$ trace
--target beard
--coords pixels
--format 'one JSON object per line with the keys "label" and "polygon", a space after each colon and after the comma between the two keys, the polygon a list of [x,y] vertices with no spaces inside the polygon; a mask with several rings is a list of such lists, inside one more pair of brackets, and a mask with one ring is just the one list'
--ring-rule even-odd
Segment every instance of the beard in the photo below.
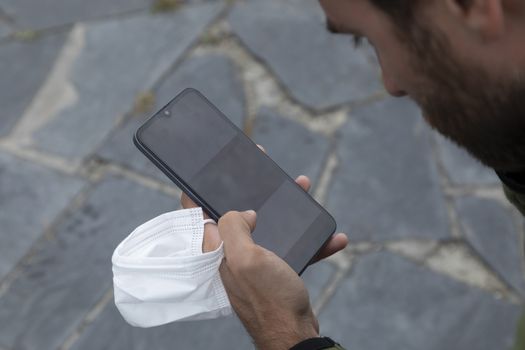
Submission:
{"label": "beard", "polygon": [[[484,164],[500,172],[518,172],[525,171],[525,82],[524,75],[517,74],[509,78],[496,78],[483,69],[462,62],[454,57],[453,51],[446,38],[438,33],[417,27],[411,29],[411,39],[409,45],[412,54],[415,70],[422,78],[418,91],[413,98],[420,106],[427,122],[436,130],[466,150]],[[521,73],[525,73],[524,67]]]}

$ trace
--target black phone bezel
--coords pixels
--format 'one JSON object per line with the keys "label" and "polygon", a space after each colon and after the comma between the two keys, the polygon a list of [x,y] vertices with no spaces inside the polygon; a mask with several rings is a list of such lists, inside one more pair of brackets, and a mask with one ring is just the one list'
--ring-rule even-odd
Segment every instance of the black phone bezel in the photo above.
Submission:
{"label": "black phone bezel", "polygon": [[206,213],[215,221],[220,220],[220,215],[186,183],[183,179],[179,177],[175,171],[168,166],[152,151],[141,141],[140,135],[148,126],[153,120],[163,114],[171,105],[175,103],[187,93],[196,93],[212,108],[216,111],[221,118],[238,132],[248,139],[250,143],[266,156],[268,160],[284,174],[286,178],[305,193],[305,197],[315,204],[329,219],[332,224],[332,228],[330,233],[327,237],[324,242],[303,268],[298,273],[300,276],[304,271],[313,261],[319,252],[325,247],[329,240],[335,232],[337,227],[336,222],[332,215],[307,192],[306,192],[296,183],[294,179],[290,176],[264,152],[238,127],[223,113],[197,89],[187,87],[157,112],[145,121],[137,130],[133,136],[133,141],[136,147],[176,185],[197,204],[201,206]]}

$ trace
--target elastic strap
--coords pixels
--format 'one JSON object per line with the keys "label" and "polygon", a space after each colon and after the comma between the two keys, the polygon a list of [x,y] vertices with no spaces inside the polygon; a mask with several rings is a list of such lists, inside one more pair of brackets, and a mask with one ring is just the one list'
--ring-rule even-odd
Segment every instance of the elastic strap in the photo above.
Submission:
{"label": "elastic strap", "polygon": [[203,223],[204,225],[208,224],[212,224],[217,225],[217,223],[212,219],[205,219],[204,221],[203,219]]}

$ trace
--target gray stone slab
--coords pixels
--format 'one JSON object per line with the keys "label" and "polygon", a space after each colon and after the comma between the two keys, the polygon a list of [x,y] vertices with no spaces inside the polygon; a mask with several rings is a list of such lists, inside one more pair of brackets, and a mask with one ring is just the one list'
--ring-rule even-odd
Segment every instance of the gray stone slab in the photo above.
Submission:
{"label": "gray stone slab", "polygon": [[456,200],[456,205],[463,230],[467,239],[474,248],[494,270],[516,289],[525,295],[525,283],[523,267],[523,248],[520,242],[518,228],[514,223],[513,216],[503,207],[498,202],[488,199],[482,199],[471,197],[463,197]]}
{"label": "gray stone slab", "polygon": [[312,108],[323,109],[365,98],[382,89],[377,68],[368,61],[366,52],[354,49],[348,36],[336,36],[326,31],[324,16],[316,0],[290,1],[273,0],[263,1],[251,0],[237,3],[229,18],[233,31],[249,49],[255,55],[267,64],[297,101]]}
{"label": "gray stone slab", "polygon": [[245,98],[242,83],[233,63],[228,57],[220,54],[209,54],[193,57],[184,62],[171,74],[167,78],[162,84],[156,93],[157,109],[161,108],[180,92],[187,87],[193,87],[201,92],[216,106],[235,124],[242,129],[244,120],[245,108]]}
{"label": "gray stone slab", "polygon": [[324,136],[312,132],[293,120],[284,118],[273,111],[269,109],[263,108],[257,115],[254,125],[252,139],[257,143],[264,146],[269,156],[287,172],[291,176],[294,178],[302,174],[307,175],[314,182],[318,179],[329,148],[329,142]]}
{"label": "gray stone slab", "polygon": [[[191,348],[196,350],[201,349],[232,349],[232,341],[235,341],[235,349],[248,349],[253,348],[249,337],[236,317],[230,317],[205,321],[176,323],[148,329],[135,328],[128,325],[122,318],[111,301],[94,323],[87,328],[80,338],[72,348],[73,350],[110,349],[127,349],[131,350],[150,349],[172,349],[175,343],[177,349]],[[326,285],[334,273],[335,269],[332,265],[326,262],[321,262],[310,267],[306,270],[303,276],[312,300],[316,300],[321,291]]]}
{"label": "gray stone slab", "polygon": [[122,126],[115,130],[97,153],[97,156],[104,160],[117,164],[146,176],[159,180],[167,184],[172,184],[171,180],[165,175],[147,158],[137,149],[132,140],[135,132],[142,124],[145,120],[134,118],[129,120]]}
{"label": "gray stone slab", "polygon": [[58,173],[54,171],[5,154],[0,153],[0,281],[10,271],[28,251],[35,241],[54,220],[59,213],[64,209],[76,194],[80,191],[84,184],[82,180]]}
{"label": "gray stone slab", "polygon": [[37,147],[70,158],[81,158],[92,152],[109,134],[116,120],[131,109],[138,94],[148,90],[189,47],[196,39],[209,22],[217,15],[222,7],[222,3],[209,3],[189,6],[174,13],[154,16],[146,15],[126,18],[108,22],[99,22],[86,25],[84,29],[77,27],[76,35],[81,37],[82,49],[74,63],[69,79],[77,95],[76,101],[61,111],[51,121],[35,133]]}
{"label": "gray stone slab", "polygon": [[336,267],[332,264],[326,261],[322,261],[312,265],[308,267],[305,271],[302,276],[304,282],[308,290],[311,302],[315,303],[326,288],[330,282],[334,275],[336,271]]}
{"label": "gray stone slab", "polygon": [[87,328],[80,338],[73,346],[71,350],[87,350],[96,349],[119,350],[123,349],[132,350],[167,349],[207,349],[228,350],[233,348],[238,349],[248,349],[253,348],[250,339],[237,318],[230,317],[207,321],[174,323],[149,329],[135,328],[127,324],[120,315],[112,302],[103,312],[95,322]]}
{"label": "gray stone slab", "polygon": [[237,349],[248,349],[253,348],[249,337],[236,317],[230,317],[207,321],[174,323],[154,328],[135,328],[127,324],[111,302],[105,309],[97,320],[90,326],[73,346],[71,350],[88,350],[95,349],[118,350],[124,349],[135,350],[164,349],[215,349],[220,350],[232,349],[232,345]]}
{"label": "gray stone slab", "polygon": [[442,136],[436,133],[435,137],[436,137],[439,148],[441,160],[452,183],[456,185],[491,185],[498,184],[500,181],[492,169],[486,167],[470,155],[466,151]]}
{"label": "gray stone slab", "polygon": [[151,0],[92,0],[88,1],[80,0],[41,0],[37,1],[27,0],[0,0],[0,5],[9,16],[15,20],[17,27],[26,30],[30,29],[35,30],[68,24],[80,21],[104,16],[108,16],[126,12],[148,8]]}
{"label": "gray stone slab", "polygon": [[[224,56],[216,54],[196,57],[184,62],[155,90],[155,107],[151,110],[156,111],[165,105],[183,89],[189,87],[194,87],[200,91],[238,126],[242,128],[244,109],[244,95],[241,84],[238,80],[232,62]],[[97,153],[101,157],[106,160],[118,163],[146,175],[171,183],[169,179],[161,172],[143,155],[136,148],[132,142],[132,135],[145,120],[147,116],[130,118],[122,127],[115,130],[108,140]]]}
{"label": "gray stone slab", "polygon": [[333,298],[322,312],[319,318],[321,333],[331,337],[343,345],[356,350],[385,349],[420,350],[462,350],[466,349],[489,350],[512,350],[517,323],[523,307],[497,299],[483,291],[469,287],[446,277],[429,271],[425,268],[409,262],[401,258],[385,252],[372,254],[364,257],[358,261],[353,272],[338,288]]}
{"label": "gray stone slab", "polygon": [[[12,31],[10,27],[7,23],[3,22],[1,18],[0,19],[0,39],[7,37]],[[0,16],[1,14],[1,9],[0,11]]]}
{"label": "gray stone slab", "polygon": [[49,239],[39,241],[30,260],[0,300],[0,346],[15,349],[56,349],[75,329],[86,314],[112,285],[111,262],[111,255],[116,245],[138,225],[164,212],[176,209],[178,205],[178,200],[156,192],[120,178],[109,177],[104,179],[90,194],[81,208],[61,222]]}
{"label": "gray stone slab", "polygon": [[29,106],[31,102],[48,75],[54,64],[56,58],[61,50],[65,40],[65,35],[60,34],[56,35],[49,35],[33,41],[13,41],[5,43],[0,46],[0,70],[2,73],[2,79],[0,79],[0,104],[3,108],[0,112],[0,136],[6,136],[10,131]]}
{"label": "gray stone slab", "polygon": [[338,230],[350,233],[350,239],[359,240],[391,240],[399,238],[425,238],[438,239],[448,236],[448,222],[443,195],[440,190],[439,179],[432,155],[429,129],[421,117],[417,107],[405,99],[388,99],[354,111],[350,116],[350,120],[341,128],[338,149],[341,164],[335,173],[332,185],[328,193],[327,206],[338,222]]}

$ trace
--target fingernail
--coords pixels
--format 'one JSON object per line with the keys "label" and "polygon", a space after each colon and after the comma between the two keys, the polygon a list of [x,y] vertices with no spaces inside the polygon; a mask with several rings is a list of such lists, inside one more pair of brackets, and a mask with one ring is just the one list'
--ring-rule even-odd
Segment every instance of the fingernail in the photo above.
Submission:
{"label": "fingernail", "polygon": [[248,210],[244,212],[247,214],[252,215],[256,215],[256,212],[253,210]]}

